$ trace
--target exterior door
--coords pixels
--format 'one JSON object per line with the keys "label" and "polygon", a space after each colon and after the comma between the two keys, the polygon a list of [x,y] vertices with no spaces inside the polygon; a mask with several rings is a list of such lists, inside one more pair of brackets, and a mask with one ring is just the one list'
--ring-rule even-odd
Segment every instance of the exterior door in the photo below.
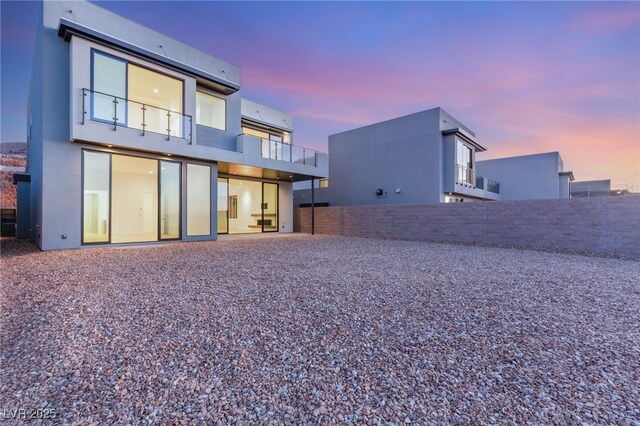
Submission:
{"label": "exterior door", "polygon": [[268,183],[263,182],[262,187],[262,232],[278,232],[278,184]]}

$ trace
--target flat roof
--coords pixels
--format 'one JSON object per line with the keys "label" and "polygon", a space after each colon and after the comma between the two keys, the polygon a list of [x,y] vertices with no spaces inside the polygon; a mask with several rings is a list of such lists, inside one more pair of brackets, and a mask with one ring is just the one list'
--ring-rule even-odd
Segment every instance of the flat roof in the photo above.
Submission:
{"label": "flat roof", "polygon": [[180,71],[186,72],[197,78],[200,84],[204,80],[216,90],[228,95],[236,92],[240,89],[240,85],[229,80],[215,75],[203,70],[165,56],[136,45],[65,18],[60,18],[58,30],[58,35],[66,41],[70,40],[72,35],[76,35],[83,38],[96,41],[136,54],[145,58]]}
{"label": "flat roof", "polygon": [[464,129],[460,127],[454,127],[456,128],[447,129],[442,131],[442,135],[448,135],[453,134],[459,137],[474,146],[478,152],[483,152],[487,150],[487,148],[478,142],[474,136],[470,134]]}

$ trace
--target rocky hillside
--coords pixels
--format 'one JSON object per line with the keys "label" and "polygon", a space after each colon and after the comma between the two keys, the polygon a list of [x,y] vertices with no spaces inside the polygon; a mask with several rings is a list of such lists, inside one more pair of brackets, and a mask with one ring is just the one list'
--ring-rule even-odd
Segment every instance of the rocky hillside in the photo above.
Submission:
{"label": "rocky hillside", "polygon": [[26,166],[27,152],[27,143],[0,143],[0,208],[16,208],[16,188],[13,182],[13,173],[18,173],[23,172]]}

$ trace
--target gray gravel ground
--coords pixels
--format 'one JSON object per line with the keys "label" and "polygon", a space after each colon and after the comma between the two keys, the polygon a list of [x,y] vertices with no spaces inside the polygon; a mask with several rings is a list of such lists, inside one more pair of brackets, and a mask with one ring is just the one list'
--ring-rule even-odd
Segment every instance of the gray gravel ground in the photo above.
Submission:
{"label": "gray gravel ground", "polygon": [[1,341],[2,345],[1,410],[37,407],[56,408],[58,424],[209,424],[216,423],[331,424],[611,424],[640,425],[640,261],[496,248],[321,236],[296,236],[287,238],[180,244],[150,248],[77,250],[42,253],[26,243],[6,242],[2,254]]}

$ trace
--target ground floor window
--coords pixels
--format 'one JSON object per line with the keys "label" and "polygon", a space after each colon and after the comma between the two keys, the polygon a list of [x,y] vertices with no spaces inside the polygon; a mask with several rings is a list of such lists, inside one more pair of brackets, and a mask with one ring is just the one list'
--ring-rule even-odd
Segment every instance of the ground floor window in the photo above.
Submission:
{"label": "ground floor window", "polygon": [[278,199],[279,184],[274,183],[228,178],[218,178],[218,233],[232,233],[277,232],[279,220]]}
{"label": "ground floor window", "polygon": [[211,188],[211,170],[210,166],[194,164],[187,164],[187,236],[202,236],[211,234],[211,215],[210,208],[211,200],[210,196]]}
{"label": "ground floor window", "polygon": [[174,239],[180,239],[181,221],[181,163],[132,156],[91,151],[83,151],[83,198],[82,202],[83,216],[82,238],[83,244],[98,243],[118,243],[145,242]]}
{"label": "ground floor window", "polygon": [[109,242],[110,228],[110,155],[101,153],[84,151],[83,160],[83,243],[94,243]]}
{"label": "ground floor window", "polygon": [[181,164],[167,161],[160,161],[160,239],[180,239],[181,217]]}

